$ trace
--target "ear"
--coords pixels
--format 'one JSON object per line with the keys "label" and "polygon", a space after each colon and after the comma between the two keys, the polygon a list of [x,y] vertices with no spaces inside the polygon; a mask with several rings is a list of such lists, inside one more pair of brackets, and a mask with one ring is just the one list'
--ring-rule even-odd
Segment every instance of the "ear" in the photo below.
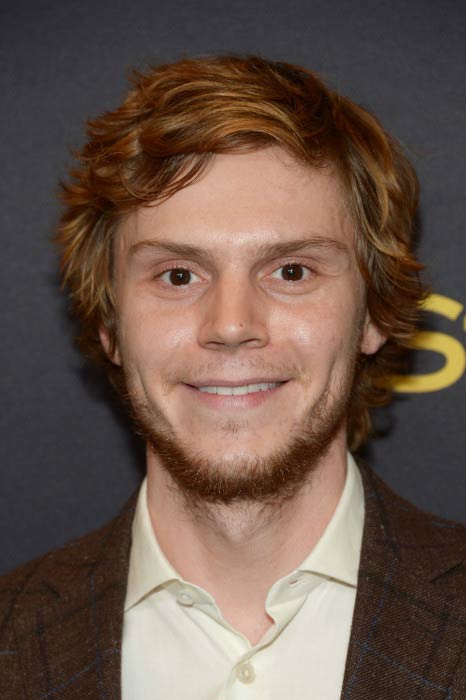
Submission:
{"label": "ear", "polygon": [[112,353],[111,345],[109,333],[105,326],[101,325],[99,328],[99,335],[102,346],[106,354],[111,361],[116,365],[121,366],[121,360],[119,351],[116,345]]}
{"label": "ear", "polygon": [[387,339],[387,338],[374,324],[368,312],[367,311],[364,323],[360,346],[360,352],[366,355],[373,355],[383,346]]}

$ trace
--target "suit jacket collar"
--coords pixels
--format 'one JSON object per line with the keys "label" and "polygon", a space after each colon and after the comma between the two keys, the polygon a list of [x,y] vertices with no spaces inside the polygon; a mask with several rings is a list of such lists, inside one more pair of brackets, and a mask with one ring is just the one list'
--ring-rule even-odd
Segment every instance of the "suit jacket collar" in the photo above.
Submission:
{"label": "suit jacket collar", "polygon": [[26,697],[30,700],[119,700],[121,695],[120,678],[122,623],[131,538],[131,527],[137,495],[135,493],[117,517],[104,527],[44,557],[38,563],[16,604],[21,613],[17,618],[15,629],[21,666],[24,672]]}
{"label": "suit jacket collar", "polygon": [[[366,510],[356,600],[341,700],[372,700],[436,698],[450,698],[450,685],[466,633],[465,598],[465,570],[462,564],[466,559],[464,527],[424,513],[396,494],[366,466],[360,465],[364,485]],[[460,600],[464,606],[457,621],[457,604]],[[442,645],[447,652],[441,653]]]}
{"label": "suit jacket collar", "polygon": [[[400,618],[410,613],[417,637],[427,635],[422,625],[441,641],[441,622],[445,614],[445,591],[437,592],[431,584],[448,572],[459,570],[464,554],[457,528],[440,519],[430,518],[396,495],[367,467],[361,467],[364,485],[366,510],[356,602],[341,699],[376,700],[395,697],[399,699],[425,697],[414,693],[431,682],[425,667],[425,645],[416,643],[408,669],[401,668],[407,650],[397,652],[402,641],[395,631],[401,624],[406,633],[410,626]],[[121,693],[120,677],[123,616],[131,538],[131,529],[137,493],[110,524],[40,560],[17,601],[18,613],[15,629],[22,670],[28,681],[25,689],[27,700],[119,700]],[[401,679],[397,694],[387,689],[395,671]],[[447,688],[448,667],[433,684],[440,689]],[[406,678],[410,683],[408,696]]]}

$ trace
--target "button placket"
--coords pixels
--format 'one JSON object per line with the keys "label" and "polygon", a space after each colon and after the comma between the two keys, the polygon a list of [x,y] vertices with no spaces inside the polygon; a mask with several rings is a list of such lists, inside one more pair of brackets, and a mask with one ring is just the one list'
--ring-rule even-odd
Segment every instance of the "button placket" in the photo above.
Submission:
{"label": "button placket", "polygon": [[184,589],[177,594],[177,602],[182,605],[188,607],[190,607],[194,605],[194,598],[192,594],[186,589]]}
{"label": "button placket", "polygon": [[256,677],[255,671],[253,665],[249,662],[244,662],[239,664],[236,668],[236,676],[239,681],[244,684],[249,684],[253,683]]}

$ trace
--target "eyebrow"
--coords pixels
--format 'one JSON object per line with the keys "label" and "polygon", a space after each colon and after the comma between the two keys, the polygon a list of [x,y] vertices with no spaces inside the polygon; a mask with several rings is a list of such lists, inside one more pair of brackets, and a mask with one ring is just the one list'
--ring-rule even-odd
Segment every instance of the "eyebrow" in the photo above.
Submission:
{"label": "eyebrow", "polygon": [[[258,246],[254,252],[257,257],[277,257],[289,255],[310,248],[319,249],[337,254],[343,254],[349,257],[350,253],[348,246],[343,242],[337,239],[320,236],[301,237],[291,241],[274,243],[265,243]],[[198,260],[213,262],[215,257],[206,249],[188,244],[174,243],[158,239],[147,239],[136,243],[130,246],[128,255],[130,259],[139,253],[148,250],[170,253],[177,256]]]}

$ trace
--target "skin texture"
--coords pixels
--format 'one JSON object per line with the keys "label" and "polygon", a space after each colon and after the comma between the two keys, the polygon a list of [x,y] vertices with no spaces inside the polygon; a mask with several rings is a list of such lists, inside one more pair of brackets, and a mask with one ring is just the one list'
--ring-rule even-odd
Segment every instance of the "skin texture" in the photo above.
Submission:
{"label": "skin texture", "polygon": [[[119,321],[117,349],[111,360],[124,367],[128,393],[138,427],[147,440],[148,504],[154,530],[166,556],[184,578],[207,589],[214,596],[225,618],[252,641],[257,641],[271,623],[264,609],[264,599],[273,582],[299,565],[318,540],[329,521],[343,489],[346,472],[346,409],[358,353],[374,354],[384,341],[365,311],[363,283],[355,260],[352,223],[346,215],[339,181],[331,169],[309,170],[275,147],[254,152],[216,156],[202,178],[159,205],[134,211],[120,226],[115,243],[115,291]],[[197,387],[212,384],[249,384],[259,382],[284,382],[274,390],[234,397],[201,393]],[[102,329],[102,344],[108,349],[108,339]]]}

